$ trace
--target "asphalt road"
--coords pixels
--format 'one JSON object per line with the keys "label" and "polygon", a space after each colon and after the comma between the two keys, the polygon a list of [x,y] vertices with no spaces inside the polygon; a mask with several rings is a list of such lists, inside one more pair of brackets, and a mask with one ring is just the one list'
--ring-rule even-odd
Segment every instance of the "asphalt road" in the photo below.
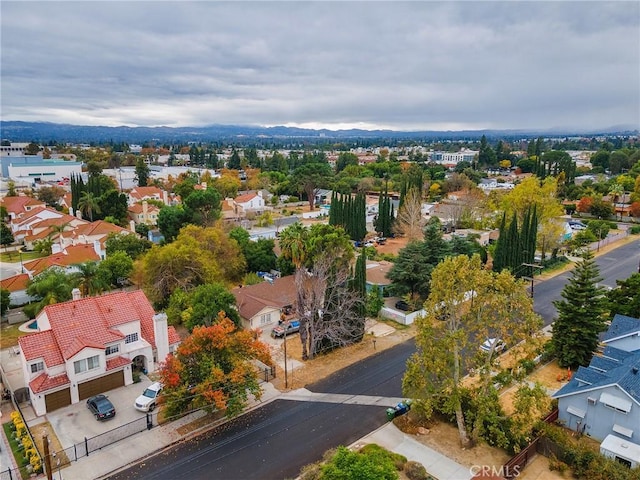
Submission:
{"label": "asphalt road", "polygon": [[[127,479],[185,479],[264,480],[294,478],[303,466],[319,460],[324,451],[339,445],[348,445],[379,427],[386,421],[384,409],[370,406],[276,400],[251,412],[135,465],[109,478],[116,480]],[[415,349],[414,341],[408,341],[335,373],[328,378],[306,387],[313,392],[356,394],[401,397],[401,380],[405,370],[406,360]],[[614,287],[617,279],[625,279],[638,271],[640,255],[640,239],[596,258],[603,279],[601,284]],[[544,319],[546,325],[551,323],[556,314],[552,301],[560,298],[560,293],[571,272],[567,272],[534,285],[534,308]]]}
{"label": "asphalt road", "polygon": [[[617,279],[623,280],[638,272],[640,257],[640,239],[614,249],[605,254],[596,257],[596,262],[599,268],[602,279],[599,283],[604,286],[615,287]],[[557,315],[557,311],[552,302],[561,299],[561,291],[571,275],[570,270],[545,281],[534,284],[534,310],[543,318],[545,326],[551,324]]]}
{"label": "asphalt road", "polygon": [[[108,478],[113,479],[187,479],[262,480],[295,478],[303,466],[318,461],[326,450],[341,445],[349,445],[381,426],[386,420],[385,410],[374,406],[353,405],[276,400],[190,440],[181,443],[159,455],[149,458],[138,464]],[[342,370],[323,380],[306,387],[313,392],[358,394],[401,397],[401,381],[407,358],[415,349],[414,341],[410,340]]]}

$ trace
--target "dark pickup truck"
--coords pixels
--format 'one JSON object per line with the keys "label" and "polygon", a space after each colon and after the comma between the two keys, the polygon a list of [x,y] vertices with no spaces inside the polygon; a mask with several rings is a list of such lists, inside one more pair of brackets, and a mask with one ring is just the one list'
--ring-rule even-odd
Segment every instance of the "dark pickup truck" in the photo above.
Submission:
{"label": "dark pickup truck", "polygon": [[280,325],[273,328],[271,332],[271,337],[276,338],[281,338],[285,336],[285,334],[288,335],[299,332],[300,326],[300,322],[297,320],[291,320],[293,321],[285,322]]}

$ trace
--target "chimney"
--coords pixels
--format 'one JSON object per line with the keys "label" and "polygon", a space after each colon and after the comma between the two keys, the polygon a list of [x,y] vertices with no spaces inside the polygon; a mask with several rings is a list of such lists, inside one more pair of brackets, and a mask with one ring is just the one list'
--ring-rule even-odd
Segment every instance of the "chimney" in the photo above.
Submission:
{"label": "chimney", "polygon": [[169,352],[168,328],[167,315],[164,313],[158,313],[153,316],[153,323],[156,348],[156,356],[157,362],[164,362]]}
{"label": "chimney", "polygon": [[129,223],[130,225],[130,231],[134,233],[136,233],[135,226],[135,222],[132,220],[131,219]]}
{"label": "chimney", "polygon": [[143,219],[146,223],[148,212],[148,203],[145,199],[142,203]]}
{"label": "chimney", "polygon": [[82,299],[81,298],[81,293],[80,289],[76,288],[75,287],[72,291],[72,298],[74,301]]}
{"label": "chimney", "polygon": [[168,192],[165,190],[162,191],[163,202],[165,205],[169,205]]}

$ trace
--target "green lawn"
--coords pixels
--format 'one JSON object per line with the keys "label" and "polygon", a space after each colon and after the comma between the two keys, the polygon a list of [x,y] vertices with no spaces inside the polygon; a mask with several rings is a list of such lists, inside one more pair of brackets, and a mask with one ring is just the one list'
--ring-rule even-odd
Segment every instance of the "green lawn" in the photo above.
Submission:
{"label": "green lawn", "polygon": [[2,323],[2,328],[0,334],[0,348],[3,349],[18,345],[18,338],[25,335],[27,335],[30,333],[23,332],[18,329],[19,325],[18,324],[10,325]]}
{"label": "green lawn", "polygon": [[[0,253],[0,262],[16,263],[20,262],[20,256],[19,252],[15,251],[6,252]],[[24,262],[39,258],[46,256],[40,252],[30,251],[24,251],[22,254],[22,261]]]}

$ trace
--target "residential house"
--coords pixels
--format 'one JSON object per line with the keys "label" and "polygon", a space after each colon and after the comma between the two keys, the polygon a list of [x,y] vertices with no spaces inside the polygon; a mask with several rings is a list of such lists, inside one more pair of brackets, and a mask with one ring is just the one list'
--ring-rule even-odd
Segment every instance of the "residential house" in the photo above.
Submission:
{"label": "residential house", "polygon": [[9,216],[12,221],[17,218],[21,218],[25,214],[38,207],[45,208],[47,203],[28,196],[20,195],[11,197],[6,196],[0,199],[0,206],[4,206]]}
{"label": "residential house", "polygon": [[97,261],[101,260],[101,252],[97,244],[87,244],[83,245],[72,245],[68,246],[63,250],[48,256],[39,258],[29,261],[23,263],[22,268],[24,272],[31,278],[33,278],[49,268],[54,267],[59,267],[65,269],[69,274],[78,270],[74,265],[90,261]]}
{"label": "residential house", "polygon": [[147,201],[143,200],[141,204],[139,203],[132,205],[128,209],[129,218],[137,225],[144,224],[152,226],[157,225],[157,221],[160,210],[156,205],[149,205]]}
{"label": "residential house", "polygon": [[387,277],[387,275],[393,266],[393,263],[388,261],[376,261],[366,260],[366,289],[368,293],[375,287],[380,288],[383,296],[388,296],[386,290],[392,283]]}
{"label": "residential house", "polygon": [[[24,245],[27,250],[33,250],[37,242],[50,237],[54,241],[53,252],[59,252],[65,247],[65,237],[78,226],[88,224],[89,222],[71,215],[61,213],[51,209],[44,209],[40,212],[38,208],[31,217],[21,222],[17,227],[23,234],[21,239]],[[72,242],[67,241],[66,246]],[[51,215],[42,215],[46,213]]]}
{"label": "residential house", "polygon": [[159,201],[166,205],[169,205],[168,193],[166,191],[154,186],[147,186],[143,187],[136,187],[129,191],[128,196],[128,202],[130,206],[134,205],[141,202],[145,200],[154,200]]}
{"label": "residential house", "polygon": [[236,216],[243,217],[250,213],[261,214],[265,209],[265,202],[261,191],[253,192],[240,195],[234,198],[233,202]]}
{"label": "residential house", "polygon": [[602,442],[601,447],[603,453],[631,466],[640,466],[640,320],[617,314],[614,318],[602,341],[603,347],[592,359],[588,367],[579,367],[569,382],[552,396],[558,399],[559,419],[568,428],[587,435]]}
{"label": "residential house", "polygon": [[293,310],[293,306],[296,300],[297,292],[294,281],[294,275],[280,278],[275,278],[271,281],[265,281],[258,284],[234,288],[231,293],[235,296],[237,308],[245,329],[265,329],[275,325],[280,318],[281,314],[290,315]]}
{"label": "residential house", "polygon": [[24,305],[33,300],[26,292],[27,284],[30,279],[29,275],[26,273],[21,273],[0,281],[0,288],[1,288],[10,292],[9,300],[9,304],[16,306]]}
{"label": "residential house", "polygon": [[93,222],[78,226],[70,235],[72,245],[94,245],[97,251],[99,251],[101,259],[106,258],[105,242],[109,234],[113,233],[118,234],[131,234],[138,235],[132,231],[102,220]]}
{"label": "residential house", "polygon": [[38,331],[20,338],[19,343],[23,374],[35,413],[39,416],[56,409],[84,400],[90,396],[133,383],[133,369],[138,367],[152,373],[177,346],[181,340],[173,327],[168,327],[166,315],[155,313],[149,301],[141,290],[130,292],[118,292],[92,298],[79,298],[79,290],[75,289],[72,301],[46,306],[38,315],[35,320]]}

